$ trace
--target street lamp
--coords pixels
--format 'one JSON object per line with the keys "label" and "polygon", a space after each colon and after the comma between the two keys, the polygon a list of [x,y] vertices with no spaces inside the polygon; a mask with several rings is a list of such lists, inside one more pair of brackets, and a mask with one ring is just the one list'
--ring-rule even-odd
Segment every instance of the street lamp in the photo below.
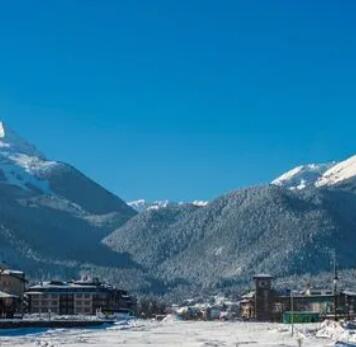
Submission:
{"label": "street lamp", "polygon": [[338,277],[336,259],[336,252],[334,252],[334,274],[333,285],[334,303],[334,319],[336,322],[337,318],[337,293]]}
{"label": "street lamp", "polygon": [[336,274],[335,277],[333,281],[334,287],[333,291],[334,297],[334,319],[336,322],[337,318],[337,290],[338,278]]}
{"label": "street lamp", "polygon": [[293,338],[294,335],[294,301],[293,290],[290,290],[290,297],[291,313],[291,334]]}

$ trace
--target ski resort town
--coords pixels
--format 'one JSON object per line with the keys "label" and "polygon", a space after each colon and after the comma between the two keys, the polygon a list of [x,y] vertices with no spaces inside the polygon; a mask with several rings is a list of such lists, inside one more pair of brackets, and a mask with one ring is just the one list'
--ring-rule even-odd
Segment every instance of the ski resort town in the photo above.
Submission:
{"label": "ski resort town", "polygon": [[[236,319],[290,323],[315,322],[327,319],[354,319],[356,314],[356,291],[338,289],[336,282],[333,288],[320,289],[314,288],[308,288],[302,291],[295,291],[288,289],[273,289],[273,276],[266,274],[260,274],[253,277],[254,289],[238,297],[237,302],[226,302],[218,304],[203,304],[192,301],[181,305],[167,305],[161,314],[173,313],[185,320],[197,320]],[[49,281],[30,284],[22,271],[12,270],[3,265],[0,269],[0,317],[9,319],[27,314],[32,314],[64,316],[96,316],[99,312],[104,314],[123,313],[134,313],[136,309],[136,300],[125,291],[101,282],[97,279],[65,282],[59,281]]]}
{"label": "ski resort town", "polygon": [[[240,346],[242,340],[250,344],[250,340],[257,346],[295,346],[320,347],[324,346],[323,341],[331,341],[335,347],[353,347],[354,337],[353,333],[356,308],[356,293],[349,290],[339,290],[336,281],[332,289],[323,289],[309,288],[303,291],[282,290],[273,288],[273,276],[266,274],[258,274],[253,277],[253,287],[251,291],[237,297],[236,301],[218,297],[205,301],[190,299],[179,305],[168,305],[159,312],[154,310],[150,302],[151,315],[141,315],[136,300],[125,291],[101,282],[96,279],[64,282],[60,281],[53,281],[30,283],[23,272],[2,266],[0,272],[0,331],[2,335],[0,343],[5,346],[59,346],[70,341],[76,346],[85,340],[96,346],[124,344],[128,341],[137,342],[137,347],[156,342],[166,346],[175,346],[175,329],[185,329],[188,333],[179,341],[181,346],[201,346],[201,341],[206,341],[206,345],[220,346],[217,341],[233,346]],[[205,334],[207,324],[211,324],[209,329],[216,335],[208,337]],[[41,328],[41,332],[33,335],[23,331],[38,331],[32,328]],[[237,323],[233,325],[222,322],[228,320],[233,320]],[[103,329],[87,330],[100,325]],[[136,315],[146,319],[134,319]],[[267,345],[266,340],[275,342]],[[215,324],[207,321],[221,321]],[[311,323],[323,322],[316,325]],[[97,341],[106,341],[101,344]]]}

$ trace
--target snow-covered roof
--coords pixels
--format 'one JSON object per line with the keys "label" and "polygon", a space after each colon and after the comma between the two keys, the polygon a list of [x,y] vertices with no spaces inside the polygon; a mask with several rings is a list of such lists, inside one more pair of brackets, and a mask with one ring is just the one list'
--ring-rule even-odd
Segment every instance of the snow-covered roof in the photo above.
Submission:
{"label": "snow-covered roof", "polygon": [[32,291],[28,291],[24,294],[27,295],[43,295],[44,293],[43,292],[39,292],[38,290],[38,292],[34,291],[30,290]]}
{"label": "snow-covered roof", "polygon": [[72,292],[70,291],[79,292],[87,292],[87,293],[99,291],[104,292],[114,290],[123,292],[120,289],[104,283],[96,282],[71,282],[53,281],[48,282],[41,282],[34,285],[29,288],[26,293],[29,295],[38,295],[39,292],[43,293],[50,292]]}
{"label": "snow-covered roof", "polygon": [[4,270],[0,270],[0,275],[3,275],[15,277],[21,280],[26,281],[24,272],[16,270],[6,269]]}
{"label": "snow-covered roof", "polygon": [[90,288],[94,289],[98,286],[96,285],[84,285],[69,283],[63,283],[55,282],[57,283],[47,282],[43,282],[30,287],[30,290],[37,289],[54,289],[73,288]]}
{"label": "snow-covered roof", "polygon": [[5,292],[0,291],[0,299],[15,298],[17,298],[17,296],[9,294]]}
{"label": "snow-covered roof", "polygon": [[255,291],[251,291],[247,293],[242,296],[243,299],[249,299],[254,298],[255,294]]}
{"label": "snow-covered roof", "polygon": [[269,274],[268,274],[260,273],[262,274],[257,274],[252,278],[257,279],[273,279],[273,276]]}
{"label": "snow-covered roof", "polygon": [[356,298],[356,292],[347,290],[346,290],[341,293],[347,296],[355,296]]}
{"label": "snow-covered roof", "polygon": [[24,275],[24,272],[22,271],[16,270],[6,269],[1,272],[3,274],[18,275]]}

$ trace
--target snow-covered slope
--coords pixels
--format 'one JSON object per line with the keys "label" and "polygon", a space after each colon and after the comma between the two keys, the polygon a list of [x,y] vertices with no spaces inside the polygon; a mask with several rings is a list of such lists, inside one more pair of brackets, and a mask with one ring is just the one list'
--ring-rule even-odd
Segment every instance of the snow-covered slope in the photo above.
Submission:
{"label": "snow-covered slope", "polygon": [[272,184],[285,187],[292,190],[300,190],[310,186],[314,186],[315,184],[322,176],[326,171],[335,165],[335,161],[331,163],[317,164],[311,164],[299,166],[287,172],[276,179],[272,183]]}
{"label": "snow-covered slope", "polygon": [[331,186],[343,183],[348,181],[356,177],[356,155],[355,155],[333,166],[326,171],[319,179],[316,183],[317,187],[327,186]]}
{"label": "snow-covered slope", "polygon": [[33,146],[16,134],[15,132],[8,128],[4,122],[0,122],[0,183],[16,186],[26,191],[36,190],[49,195],[51,192],[48,181],[40,176],[55,167],[59,163],[47,160],[44,155]]}
{"label": "snow-covered slope", "polygon": [[16,190],[17,194],[27,195],[33,196],[44,195],[58,199],[66,206],[70,204],[74,204],[79,206],[85,211],[91,214],[97,214],[118,213],[123,216],[123,221],[135,215],[135,211],[124,203],[123,201],[87,177],[70,165],[61,162],[48,160],[37,148],[18,135],[3,122],[0,122],[0,187],[9,187]]}
{"label": "snow-covered slope", "polygon": [[43,154],[37,150],[34,146],[19,136],[4,123],[5,122],[0,121],[0,147],[2,152],[9,153],[21,153],[26,154],[29,156],[44,158]]}
{"label": "snow-covered slope", "polygon": [[301,190],[307,187],[330,187],[344,185],[348,187],[356,187],[356,155],[355,155],[343,161],[318,164],[311,164],[299,166],[289,171],[272,181],[272,184],[294,190]]}

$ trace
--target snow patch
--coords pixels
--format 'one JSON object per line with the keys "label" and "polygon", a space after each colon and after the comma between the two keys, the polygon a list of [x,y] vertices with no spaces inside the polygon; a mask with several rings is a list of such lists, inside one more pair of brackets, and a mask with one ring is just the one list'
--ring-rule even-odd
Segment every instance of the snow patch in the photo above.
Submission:
{"label": "snow patch", "polygon": [[20,154],[11,155],[10,154],[9,159],[19,166],[25,169],[26,172],[30,173],[34,173],[34,174],[46,172],[54,167],[58,165],[58,163],[54,161],[50,161],[41,159],[41,158],[19,153]]}
{"label": "snow patch", "polygon": [[147,201],[143,199],[140,199],[126,203],[131,207],[134,208],[136,211],[141,212],[148,210],[158,210],[158,209],[167,207],[170,203],[168,200],[159,201],[149,202],[145,202]]}
{"label": "snow patch", "polygon": [[[139,199],[127,203],[130,207],[134,208],[136,211],[141,212],[149,210],[158,210],[162,208],[165,208],[169,206],[177,206],[184,205],[187,203],[185,202],[172,202],[168,200],[159,200],[151,202],[148,202],[144,199]],[[203,207],[207,206],[209,202],[208,201],[198,200],[194,200],[191,204],[198,207]]]}
{"label": "snow patch", "polygon": [[195,206],[200,207],[205,207],[210,203],[207,201],[199,200],[195,200],[191,203]]}
{"label": "snow patch", "polygon": [[0,138],[4,138],[6,133],[5,132],[5,127],[3,122],[0,122]]}
{"label": "snow patch", "polygon": [[223,254],[223,249],[225,248],[222,247],[220,247],[216,249],[214,253],[215,253],[215,256],[219,256]]}

